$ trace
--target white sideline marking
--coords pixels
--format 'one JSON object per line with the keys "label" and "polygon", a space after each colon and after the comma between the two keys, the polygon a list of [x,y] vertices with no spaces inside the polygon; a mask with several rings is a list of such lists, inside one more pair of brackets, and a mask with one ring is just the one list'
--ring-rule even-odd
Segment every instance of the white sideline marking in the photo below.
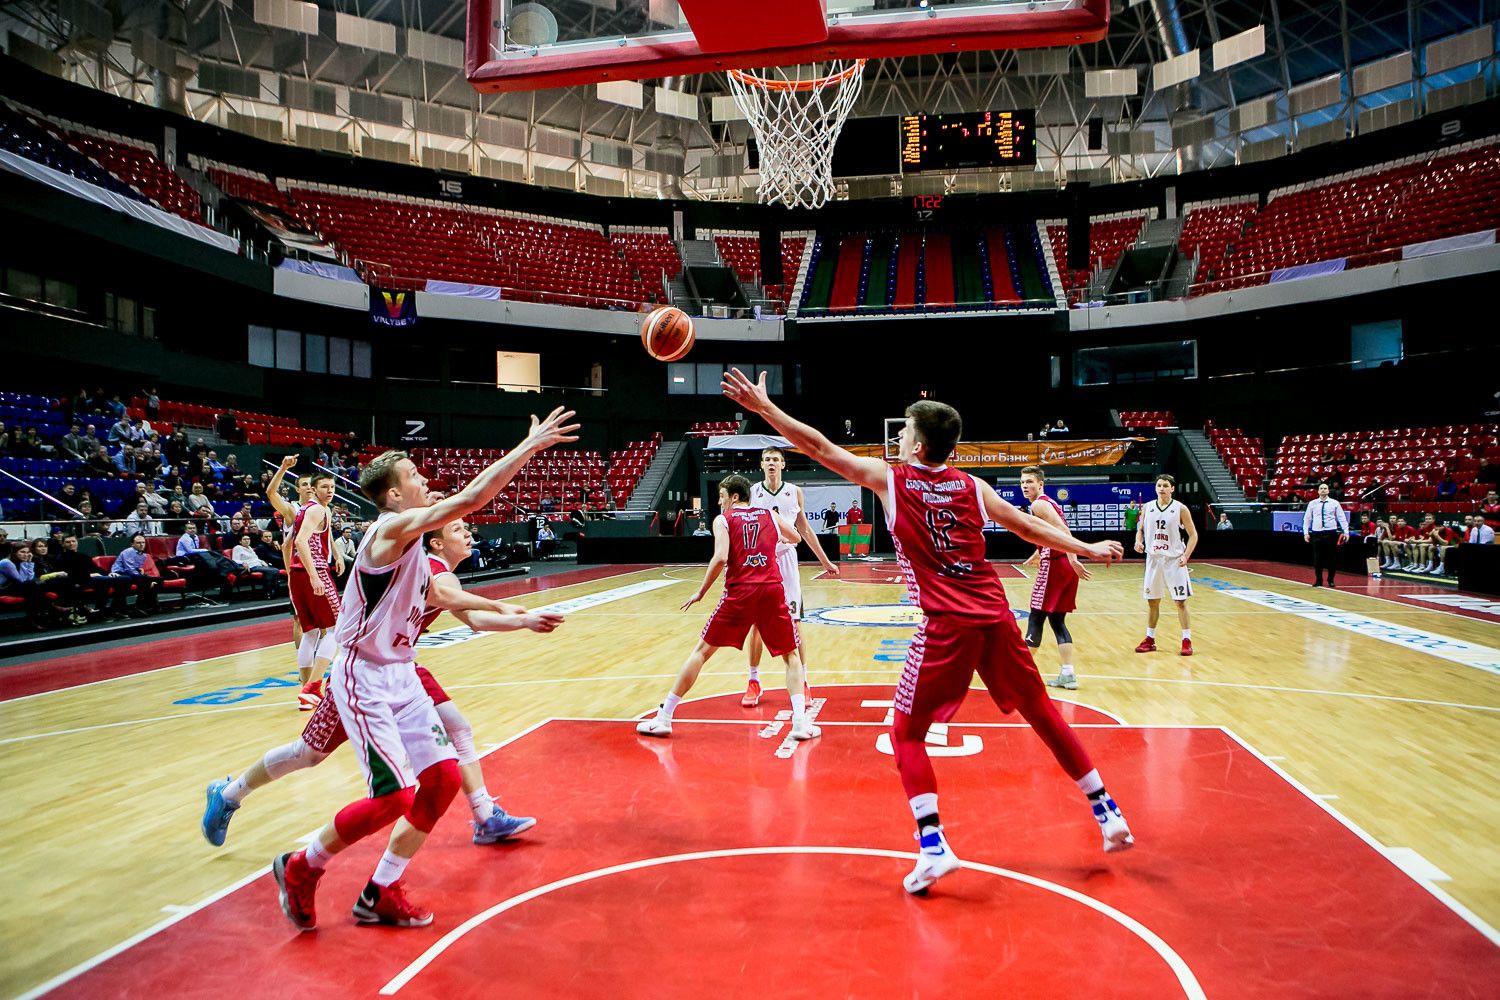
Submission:
{"label": "white sideline marking", "polygon": [[[544,895],[585,882],[622,873],[664,865],[729,857],[780,855],[785,854],[844,855],[897,859],[910,862],[915,854],[879,849],[829,846],[780,846],[704,851],[638,860],[583,873],[558,880],[514,896],[470,918],[446,934],[379,990],[382,995],[394,995],[459,939],[495,916]],[[1206,995],[1187,964],[1161,937],[1134,918],[1109,905],[1073,889],[1030,875],[973,861],[965,861],[964,868],[1014,880],[1058,895],[1094,910],[1114,921],[1148,945],[1167,965],[1176,977],[1184,995],[1192,1000],[1206,1000]]]}

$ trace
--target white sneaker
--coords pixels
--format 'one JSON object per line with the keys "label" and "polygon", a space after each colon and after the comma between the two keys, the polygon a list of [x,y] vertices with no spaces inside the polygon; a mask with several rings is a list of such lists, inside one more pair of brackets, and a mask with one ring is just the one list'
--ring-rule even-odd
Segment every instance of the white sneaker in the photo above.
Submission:
{"label": "white sneaker", "polygon": [[925,895],[929,887],[939,879],[962,867],[962,863],[953,853],[940,829],[924,838],[919,834],[914,835],[922,844],[915,867],[904,879],[903,885],[907,892],[912,894]]}
{"label": "white sneaker", "polygon": [[672,730],[671,719],[658,711],[657,715],[650,719],[641,721],[637,727],[638,734],[656,737],[670,737]]}
{"label": "white sneaker", "polygon": [[1056,678],[1049,679],[1045,679],[1046,686],[1070,690],[1078,690],[1078,682],[1075,673],[1069,672],[1066,673],[1060,672]]}
{"label": "white sneaker", "polygon": [[1107,797],[1102,801],[1097,801],[1092,804],[1092,811],[1101,828],[1104,852],[1111,853],[1126,850],[1133,846],[1133,837],[1120,810],[1112,798]]}
{"label": "white sneaker", "polygon": [[805,715],[794,718],[790,734],[793,739],[801,741],[813,739],[821,737],[821,728],[812,723],[810,719]]}

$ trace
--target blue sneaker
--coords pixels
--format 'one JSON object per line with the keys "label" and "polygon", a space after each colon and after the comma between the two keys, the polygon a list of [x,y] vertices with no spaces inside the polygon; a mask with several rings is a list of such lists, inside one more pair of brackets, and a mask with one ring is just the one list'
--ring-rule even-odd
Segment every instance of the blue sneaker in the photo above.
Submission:
{"label": "blue sneaker", "polygon": [[473,843],[477,845],[486,845],[511,838],[533,827],[537,821],[534,817],[511,816],[500,807],[496,805],[493,813],[483,822],[473,822],[474,831]]}
{"label": "blue sneaker", "polygon": [[229,822],[234,812],[240,807],[238,803],[230,802],[223,797],[222,793],[232,779],[227,778],[222,780],[216,780],[208,784],[206,794],[207,802],[201,823],[201,831],[205,839],[216,848],[224,845]]}

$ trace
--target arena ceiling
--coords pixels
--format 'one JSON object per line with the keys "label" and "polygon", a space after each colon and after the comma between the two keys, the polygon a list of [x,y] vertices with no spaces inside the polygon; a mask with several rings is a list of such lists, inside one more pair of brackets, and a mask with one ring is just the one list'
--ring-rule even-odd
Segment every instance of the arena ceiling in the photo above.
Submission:
{"label": "arena ceiling", "polygon": [[[0,5],[0,37],[11,54],[64,76],[135,100],[183,109],[199,119],[242,127],[246,118],[281,122],[285,139],[330,148],[321,133],[347,134],[347,152],[364,152],[366,137],[411,149],[413,158],[453,165],[465,156],[480,173],[618,194],[684,193],[738,199],[745,187],[745,122],[713,120],[710,98],[728,93],[722,74],[649,82],[643,109],[601,101],[593,88],[478,95],[462,76],[465,0],[106,0],[8,0]],[[868,68],[855,117],[992,108],[1036,108],[1041,152],[1035,176],[997,175],[970,179],[975,191],[1053,185],[1068,179],[1117,180],[1256,159],[1409,119],[1430,109],[1482,99],[1494,85],[1496,0],[1115,0],[1110,31],[1104,41],[1071,49],[975,52],[874,61]],[[562,36],[633,30],[649,0],[549,0]],[[657,111],[654,85],[698,98],[696,119]],[[857,194],[896,193],[899,182],[888,178],[854,183]],[[1197,52],[1199,70],[1172,84],[1184,55]],[[1089,120],[1103,119],[1102,148],[1088,148]],[[1101,85],[1098,70],[1126,70]]]}

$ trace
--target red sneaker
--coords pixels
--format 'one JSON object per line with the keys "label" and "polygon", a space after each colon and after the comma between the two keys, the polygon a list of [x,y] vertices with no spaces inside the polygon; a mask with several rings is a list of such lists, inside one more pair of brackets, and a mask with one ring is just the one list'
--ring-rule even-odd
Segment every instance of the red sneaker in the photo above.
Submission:
{"label": "red sneaker", "polygon": [[1193,649],[1190,639],[1183,638],[1181,646],[1181,656],[1189,656],[1193,655]]}
{"label": "red sneaker", "polygon": [[433,923],[433,913],[406,897],[403,885],[399,880],[383,888],[372,882],[368,884],[353,908],[353,915],[360,923],[377,923],[400,927],[422,927]]}
{"label": "red sneaker", "polygon": [[746,690],[743,696],[741,702],[742,707],[754,707],[757,705],[761,695],[761,686],[758,680],[751,679],[748,682]]}
{"label": "red sneaker", "polygon": [[1135,648],[1135,652],[1140,653],[1147,653],[1156,651],[1156,645],[1153,638],[1147,637]]}
{"label": "red sneaker", "polygon": [[278,886],[281,908],[300,932],[316,928],[315,902],[316,887],[324,872],[310,867],[306,862],[304,852],[298,852],[280,855],[273,862],[273,876]]}
{"label": "red sneaker", "polygon": [[298,710],[308,712],[313,711],[323,698],[323,682],[321,678],[315,678],[302,687],[298,696]]}

